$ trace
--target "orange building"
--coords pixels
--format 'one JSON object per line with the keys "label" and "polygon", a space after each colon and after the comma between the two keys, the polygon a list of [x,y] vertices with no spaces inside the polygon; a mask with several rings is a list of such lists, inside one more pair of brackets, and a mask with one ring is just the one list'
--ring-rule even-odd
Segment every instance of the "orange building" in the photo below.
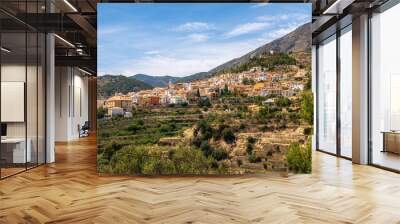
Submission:
{"label": "orange building", "polygon": [[156,96],[152,96],[148,97],[148,104],[151,105],[159,105],[160,103],[160,97]]}
{"label": "orange building", "polygon": [[132,100],[130,96],[119,95],[117,96],[113,96],[106,100],[105,103],[105,107],[108,108],[119,107],[125,109],[130,109],[132,106]]}

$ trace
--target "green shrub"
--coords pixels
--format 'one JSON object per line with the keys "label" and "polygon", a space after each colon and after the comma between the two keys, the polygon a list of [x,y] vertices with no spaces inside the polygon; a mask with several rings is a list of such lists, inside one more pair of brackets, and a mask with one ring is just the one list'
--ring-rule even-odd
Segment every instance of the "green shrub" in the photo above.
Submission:
{"label": "green shrub", "polygon": [[232,130],[233,129],[227,128],[225,128],[222,132],[222,137],[225,142],[229,144],[232,144],[236,139],[236,138]]}
{"label": "green shrub", "polygon": [[262,158],[258,156],[253,155],[249,155],[248,158],[249,162],[252,163],[257,163],[262,161]]}
{"label": "green shrub", "polygon": [[136,123],[141,126],[145,125],[144,124],[144,120],[140,120],[142,119],[138,120],[137,119]]}
{"label": "green shrub", "polygon": [[173,123],[170,123],[166,124],[162,124],[160,128],[159,129],[160,132],[163,133],[167,133],[176,131],[176,125]]}
{"label": "green shrub", "polygon": [[148,150],[143,146],[133,147],[135,146],[127,146],[118,151],[113,157],[111,161],[110,160],[110,165],[112,169],[112,172],[118,174],[129,174],[133,175],[137,174],[141,174],[145,162],[148,158]]}
{"label": "green shrub", "polygon": [[312,130],[314,130],[310,127],[308,127],[303,130],[304,135],[311,135],[312,134]]}
{"label": "green shrub", "polygon": [[101,107],[97,109],[97,119],[101,119],[105,117],[107,113],[107,109],[106,109],[102,107]]}
{"label": "green shrub", "polygon": [[301,102],[301,107],[300,114],[301,118],[309,124],[312,125],[313,123],[313,116],[314,112],[313,105],[314,107],[313,97],[313,93],[310,91],[312,90],[307,90],[303,92]]}
{"label": "green shrub", "polygon": [[286,158],[288,165],[289,170],[294,172],[297,173],[311,173],[312,166],[311,149],[311,143],[309,140],[305,145],[301,145],[297,143],[294,143],[290,145],[288,151],[286,155]]}
{"label": "green shrub", "polygon": [[242,160],[238,159],[237,162],[237,163],[240,168],[243,163]]}
{"label": "green shrub", "polygon": [[114,153],[121,149],[123,146],[123,145],[115,141],[112,141],[105,145],[103,154],[105,159],[110,160]]}
{"label": "green shrub", "polygon": [[191,143],[198,148],[200,148],[202,141],[201,137],[197,136],[194,138],[193,139]]}
{"label": "green shrub", "polygon": [[111,136],[111,133],[108,131],[101,130],[100,132],[99,130],[99,137],[102,138],[107,138]]}
{"label": "green shrub", "polygon": [[143,127],[137,124],[131,124],[133,125],[129,125],[127,129],[129,131],[133,133],[134,134],[138,133]]}
{"label": "green shrub", "polygon": [[257,140],[257,139],[251,136],[247,137],[247,142],[251,144],[255,144]]}
{"label": "green shrub", "polygon": [[142,174],[148,175],[152,175],[171,174],[175,174],[175,167],[173,162],[169,159],[160,157],[151,157],[144,163],[142,171]]}
{"label": "green shrub", "polygon": [[252,144],[248,142],[246,146],[246,151],[248,155],[252,155],[253,151],[253,145]]}
{"label": "green shrub", "polygon": [[103,173],[108,172],[108,169],[107,168],[109,163],[108,159],[104,158],[103,154],[98,154],[97,157],[97,169],[99,173]]}
{"label": "green shrub", "polygon": [[[115,154],[112,158],[109,165],[110,167],[110,172],[117,174],[129,174],[133,175],[142,174],[149,175],[172,174],[206,174],[213,170],[212,166],[216,161],[211,157],[209,158],[205,157],[201,151],[186,145],[173,147],[169,151],[166,147],[136,146],[130,146],[124,147]],[[162,152],[168,150],[168,155],[164,155]],[[214,169],[217,173],[218,164]],[[107,168],[106,164],[102,163],[104,168]],[[102,157],[98,159],[102,162]]]}
{"label": "green shrub", "polygon": [[220,124],[213,132],[213,135],[214,139],[219,140],[220,140],[222,136],[222,132],[227,128],[228,128],[228,126],[224,124]]}
{"label": "green shrub", "polygon": [[275,104],[279,107],[287,107],[291,105],[291,100],[290,102],[289,98],[285,97],[280,97],[275,100]]}
{"label": "green shrub", "polygon": [[200,149],[206,157],[210,156],[212,154],[213,150],[213,148],[209,145],[208,141],[203,141],[200,146]]}
{"label": "green shrub", "polygon": [[212,151],[211,155],[215,160],[220,161],[228,158],[228,154],[225,150],[221,149],[216,149]]}
{"label": "green shrub", "polygon": [[216,162],[211,157],[209,158],[205,157],[201,151],[189,146],[184,145],[178,146],[173,149],[175,152],[172,160],[175,167],[176,174],[205,174],[209,173],[209,172],[212,167],[212,164]]}
{"label": "green shrub", "polygon": [[211,126],[205,121],[203,120],[201,120],[198,122],[197,123],[195,131],[195,136],[200,133],[202,141],[203,140],[208,140],[212,138],[213,134],[213,130]]}
{"label": "green shrub", "polygon": [[201,107],[210,108],[212,105],[209,98],[200,98],[200,100],[198,102],[198,106]]}

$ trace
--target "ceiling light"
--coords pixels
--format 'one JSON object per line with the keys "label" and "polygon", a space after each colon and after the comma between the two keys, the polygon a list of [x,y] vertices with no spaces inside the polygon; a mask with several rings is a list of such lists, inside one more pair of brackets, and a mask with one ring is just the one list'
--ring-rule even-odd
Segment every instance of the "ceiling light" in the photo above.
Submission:
{"label": "ceiling light", "polygon": [[78,71],[79,70],[84,73],[88,75],[93,75],[91,73],[82,69],[78,67]]}
{"label": "ceiling light", "polygon": [[10,53],[12,51],[6,48],[2,47],[0,48],[2,52],[3,51],[7,53]]}
{"label": "ceiling light", "polygon": [[356,0],[337,0],[325,10],[322,14],[325,15],[335,15],[342,14],[344,9],[346,8],[354,2]]}
{"label": "ceiling light", "polygon": [[68,0],[64,0],[64,3],[68,5],[74,12],[78,12],[78,11]]}
{"label": "ceiling light", "polygon": [[75,45],[74,45],[70,42],[60,36],[56,34],[53,35],[68,45],[73,48],[75,48]]}

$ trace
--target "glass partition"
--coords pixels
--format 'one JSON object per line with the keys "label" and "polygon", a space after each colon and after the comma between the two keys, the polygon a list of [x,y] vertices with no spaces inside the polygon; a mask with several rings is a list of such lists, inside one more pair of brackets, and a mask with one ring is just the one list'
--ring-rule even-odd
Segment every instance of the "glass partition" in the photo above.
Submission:
{"label": "glass partition", "polygon": [[371,19],[372,38],[371,36],[371,64],[372,68],[371,75],[371,109],[370,113],[371,127],[370,133],[372,142],[371,157],[371,162],[376,165],[396,170],[400,170],[400,102],[399,98],[400,94],[400,70],[398,58],[398,54],[400,51],[399,39],[400,41],[400,29],[397,22],[400,21],[400,3],[382,13],[374,15]]}
{"label": "glass partition", "polygon": [[46,116],[45,111],[45,103],[46,95],[45,97],[46,92],[45,90],[46,86],[45,81],[46,81],[45,76],[46,55],[45,48],[46,43],[45,34],[41,33],[38,33],[38,49],[37,80],[37,116],[38,114],[37,121],[37,132],[38,130],[37,137],[37,161],[39,165],[45,163],[46,154],[45,147],[45,120]]}
{"label": "glass partition", "polygon": [[38,141],[37,137],[38,127],[38,106],[37,108],[38,100],[38,90],[37,86],[38,82],[38,65],[37,67],[38,59],[38,47],[37,49],[38,41],[38,37],[37,33],[33,32],[28,32],[27,35],[27,73],[27,89],[26,100],[27,108],[26,106],[27,120],[27,150],[30,151],[30,159],[27,164],[28,169],[29,168],[37,165],[38,151]]}
{"label": "glass partition", "polygon": [[352,158],[352,31],[351,33],[352,28],[351,25],[341,31],[340,42],[340,50],[339,48],[340,56],[340,151],[341,155],[348,158]]}
{"label": "glass partition", "polygon": [[27,151],[26,136],[27,130],[25,113],[26,81],[27,70],[26,63],[26,32],[4,33],[4,31],[1,35],[2,54],[1,59],[1,115],[1,159],[2,163],[1,170],[2,177],[8,176],[22,171],[26,169],[26,162],[30,162],[30,150]]}
{"label": "glass partition", "polygon": [[[0,12],[0,45],[1,49],[0,66],[0,88],[1,92],[0,103],[1,138],[0,151],[0,178],[6,177],[36,166],[45,162],[45,56],[45,35],[9,15]],[[22,13],[26,12],[35,13],[41,10],[40,1],[30,2],[26,6],[26,2],[19,2],[18,4],[1,2],[0,6],[6,6],[10,8],[14,8],[18,6],[17,12]]]}
{"label": "glass partition", "polygon": [[336,154],[336,83],[336,35],[319,44],[318,51],[318,94],[317,98],[318,102],[318,149],[327,152]]}

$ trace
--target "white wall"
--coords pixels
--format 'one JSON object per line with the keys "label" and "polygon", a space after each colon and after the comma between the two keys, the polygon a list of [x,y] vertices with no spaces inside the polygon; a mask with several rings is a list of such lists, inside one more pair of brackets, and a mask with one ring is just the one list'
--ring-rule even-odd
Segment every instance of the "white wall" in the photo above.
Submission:
{"label": "white wall", "polygon": [[55,84],[56,88],[55,95],[55,141],[69,141],[79,138],[78,125],[82,126],[86,120],[88,122],[88,78],[82,75],[85,75],[75,68],[67,67],[56,67],[56,80]]}

